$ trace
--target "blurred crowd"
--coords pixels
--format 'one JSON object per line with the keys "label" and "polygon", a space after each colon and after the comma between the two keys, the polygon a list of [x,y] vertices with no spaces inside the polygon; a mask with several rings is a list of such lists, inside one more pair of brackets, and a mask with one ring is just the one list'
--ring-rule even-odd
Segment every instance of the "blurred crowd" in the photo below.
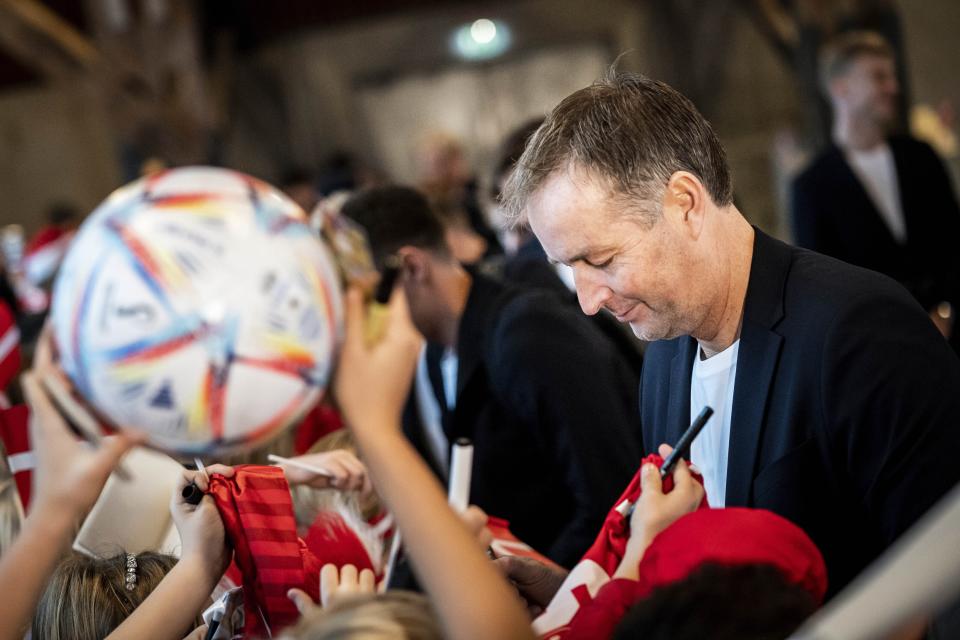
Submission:
{"label": "blurred crowd", "polygon": [[[66,205],[55,206],[37,234],[9,225],[0,236],[0,428],[6,463],[0,485],[0,638],[72,639],[117,638],[786,638],[850,585],[960,481],[960,366],[955,316],[960,299],[960,256],[951,245],[960,232],[960,209],[947,169],[931,147],[896,128],[899,89],[893,51],[877,33],[848,32],[827,46],[821,59],[822,90],[833,108],[833,141],[793,180],[790,207],[795,246],[769,237],[738,210],[723,146],[696,107],[669,86],[641,76],[616,73],[570,96],[544,118],[522,124],[504,140],[489,175],[477,175],[457,141],[439,134],[424,142],[419,184],[397,185],[342,153],[315,172],[291,168],[277,185],[306,212],[320,235],[341,215],[362,229],[381,280],[395,278],[382,297],[382,337],[368,340],[370,292],[346,286],[346,331],[330,393],[297,424],[262,446],[220,459],[179,460],[167,507],[178,542],[128,547],[78,545],[77,531],[145,439],[135,428],[108,434],[94,447],[80,437],[43,380],[57,366],[56,347],[44,326],[57,273],[83,215]],[[883,637],[954,637],[959,628],[920,608]],[[664,466],[685,430],[705,406],[715,413],[673,468]],[[131,524],[121,515],[102,525],[106,544]],[[472,453],[466,494],[458,483],[463,445]],[[128,497],[128,518],[143,518]]]}

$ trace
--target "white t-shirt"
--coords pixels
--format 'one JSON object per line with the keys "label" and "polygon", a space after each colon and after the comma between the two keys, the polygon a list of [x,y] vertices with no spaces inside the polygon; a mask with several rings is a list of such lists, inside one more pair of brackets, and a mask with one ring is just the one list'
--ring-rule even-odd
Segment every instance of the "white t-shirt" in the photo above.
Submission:
{"label": "white t-shirt", "polygon": [[[416,400],[428,447],[444,471],[449,471],[449,443],[443,428],[440,406],[429,377],[426,359],[426,346],[421,352],[414,384]],[[458,367],[458,357],[453,350],[447,349],[441,359],[440,366],[443,382],[445,399],[449,410],[454,409],[456,398],[456,386]]]}
{"label": "white t-shirt", "polygon": [[715,413],[691,445],[691,462],[697,466],[702,474],[708,503],[713,507],[724,507],[730,437],[731,413],[734,391],[739,344],[738,340],[725,350],[706,360],[702,360],[702,351],[698,348],[691,376],[690,415],[691,423],[706,405],[712,407]]}
{"label": "white t-shirt", "polygon": [[860,181],[895,239],[901,244],[905,243],[907,234],[900,196],[895,162],[890,146],[885,143],[868,151],[845,149],[845,155],[854,173]]}

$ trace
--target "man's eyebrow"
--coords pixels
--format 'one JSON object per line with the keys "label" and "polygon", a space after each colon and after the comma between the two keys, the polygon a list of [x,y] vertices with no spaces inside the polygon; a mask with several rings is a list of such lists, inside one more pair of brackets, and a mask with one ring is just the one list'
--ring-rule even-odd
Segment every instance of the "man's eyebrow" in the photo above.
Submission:
{"label": "man's eyebrow", "polygon": [[547,256],[547,262],[553,265],[557,265],[560,264],[568,266],[574,264],[578,260],[583,260],[586,254],[578,254],[567,260],[559,260],[556,258],[552,258],[549,256]]}
{"label": "man's eyebrow", "polygon": [[554,265],[563,264],[569,266],[571,266],[579,261],[586,261],[587,255],[586,253],[581,253],[565,260],[559,260],[548,256],[548,262]]}

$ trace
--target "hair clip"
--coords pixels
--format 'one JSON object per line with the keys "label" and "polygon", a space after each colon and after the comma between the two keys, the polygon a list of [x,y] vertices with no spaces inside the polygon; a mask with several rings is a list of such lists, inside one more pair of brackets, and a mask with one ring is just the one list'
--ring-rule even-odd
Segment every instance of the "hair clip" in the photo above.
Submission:
{"label": "hair clip", "polygon": [[127,553],[126,556],[126,564],[125,587],[128,591],[132,591],[136,588],[137,580],[137,576],[136,572],[137,568],[137,560],[135,554]]}

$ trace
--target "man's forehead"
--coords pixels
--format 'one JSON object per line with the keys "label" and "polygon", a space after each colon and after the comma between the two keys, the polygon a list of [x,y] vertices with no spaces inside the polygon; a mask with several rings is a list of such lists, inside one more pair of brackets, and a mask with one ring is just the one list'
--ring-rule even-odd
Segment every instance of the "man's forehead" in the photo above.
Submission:
{"label": "man's forehead", "polygon": [[575,260],[598,248],[605,230],[611,223],[607,209],[609,205],[609,192],[598,185],[596,181],[580,172],[557,170],[545,181],[543,186],[531,197],[527,211],[528,223],[549,257],[552,261],[570,264]]}
{"label": "man's forehead", "polygon": [[558,223],[579,219],[586,220],[592,217],[589,213],[605,204],[607,190],[599,188],[598,181],[585,171],[577,168],[571,163],[565,167],[557,169],[546,178],[539,189],[531,195],[527,208],[527,217],[533,224],[549,222]]}
{"label": "man's forehead", "polygon": [[880,69],[883,70],[895,70],[895,61],[890,57],[883,55],[871,53],[864,53],[853,60],[848,70],[848,74],[852,71],[869,72]]}

